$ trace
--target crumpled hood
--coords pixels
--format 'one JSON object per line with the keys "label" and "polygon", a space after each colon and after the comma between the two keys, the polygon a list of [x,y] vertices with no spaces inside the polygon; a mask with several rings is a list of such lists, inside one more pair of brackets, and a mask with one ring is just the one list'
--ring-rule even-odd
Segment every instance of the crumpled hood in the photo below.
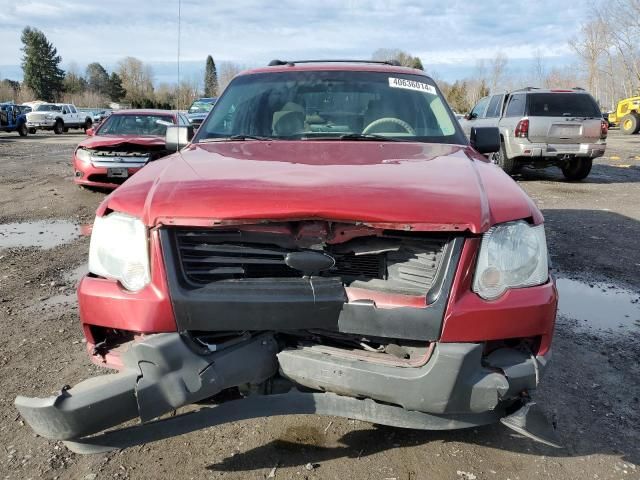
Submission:
{"label": "crumpled hood", "polygon": [[171,155],[148,165],[109,196],[102,207],[140,217],[149,226],[160,224],[205,225],[235,221],[302,219],[320,219],[371,224],[398,229],[484,232],[496,223],[532,217],[535,223],[542,222],[542,216],[531,200],[511,178],[468,147],[436,144],[392,142],[338,141],[246,141],[242,142],[221,142],[191,145],[178,154]]}
{"label": "crumpled hood", "polygon": [[135,144],[143,146],[161,146],[165,145],[165,136],[145,136],[123,135],[97,135],[86,139],[79,143],[78,147],[87,148],[89,149],[98,147],[109,146],[115,146],[123,144]]}

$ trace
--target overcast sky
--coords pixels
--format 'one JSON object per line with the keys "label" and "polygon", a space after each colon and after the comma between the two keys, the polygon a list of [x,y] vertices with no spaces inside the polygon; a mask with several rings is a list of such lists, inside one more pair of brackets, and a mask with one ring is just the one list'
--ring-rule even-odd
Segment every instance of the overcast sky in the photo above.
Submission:
{"label": "overcast sky", "polygon": [[[484,1],[400,0],[325,0],[314,2],[286,0],[263,2],[248,0],[182,0],[181,60],[185,77],[200,75],[207,54],[211,54],[217,62],[231,61],[248,66],[265,65],[271,58],[369,58],[374,50],[381,47],[402,49],[421,58],[427,70],[449,80],[470,75],[478,58],[492,58],[499,50],[507,55],[511,70],[520,71],[528,68],[537,48],[548,58],[547,65],[561,65],[573,60],[566,41],[577,33],[580,25],[588,15],[588,2],[565,2],[560,0]],[[63,57],[63,67],[74,61],[80,68],[96,60],[110,69],[124,56],[134,56],[153,65],[157,82],[176,80],[176,68],[178,29],[178,0],[155,1],[135,0],[17,0],[0,0],[0,78],[22,79],[20,32],[27,24],[41,29]]]}

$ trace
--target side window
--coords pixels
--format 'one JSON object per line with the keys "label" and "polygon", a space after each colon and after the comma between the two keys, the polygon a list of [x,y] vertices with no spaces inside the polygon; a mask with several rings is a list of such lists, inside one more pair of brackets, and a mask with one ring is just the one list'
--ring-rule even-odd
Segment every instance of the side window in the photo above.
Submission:
{"label": "side window", "polygon": [[525,112],[526,96],[525,94],[516,94],[511,97],[505,113],[505,117],[518,117],[523,116]]}
{"label": "side window", "polygon": [[489,101],[489,97],[485,97],[478,102],[471,112],[472,116],[474,116],[477,118],[483,118],[487,105]]}
{"label": "side window", "polygon": [[485,118],[493,118],[501,116],[501,109],[502,105],[503,95],[495,95],[491,97]]}
{"label": "side window", "polygon": [[65,104],[62,109],[62,114],[68,114],[69,112],[68,108]]}
{"label": "side window", "polygon": [[73,105],[69,105],[69,109],[71,113],[77,113],[77,112],[74,106]]}

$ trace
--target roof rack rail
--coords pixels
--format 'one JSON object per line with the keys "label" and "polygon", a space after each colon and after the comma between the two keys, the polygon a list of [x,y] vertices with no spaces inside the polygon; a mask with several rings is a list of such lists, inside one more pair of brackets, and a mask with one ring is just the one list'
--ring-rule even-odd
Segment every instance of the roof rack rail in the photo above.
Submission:
{"label": "roof rack rail", "polygon": [[309,60],[303,60],[287,61],[276,59],[269,62],[268,66],[284,66],[282,65],[294,66],[295,64],[306,63],[351,63],[374,64],[378,64],[394,66],[401,66],[397,60],[384,60],[380,61],[376,60],[368,60],[346,59],[331,59]]}
{"label": "roof rack rail", "polygon": [[585,91],[585,89],[581,87],[572,87],[573,90]]}
{"label": "roof rack rail", "polygon": [[518,89],[512,91],[514,92],[525,91],[540,90],[540,87],[536,87],[528,86]]}

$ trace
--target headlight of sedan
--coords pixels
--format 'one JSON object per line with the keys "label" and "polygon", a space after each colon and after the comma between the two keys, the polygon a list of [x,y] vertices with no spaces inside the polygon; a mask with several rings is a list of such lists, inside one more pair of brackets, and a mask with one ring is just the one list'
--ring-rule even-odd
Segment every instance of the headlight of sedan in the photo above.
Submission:
{"label": "headlight of sedan", "polygon": [[86,150],[82,148],[78,148],[75,153],[77,159],[81,161],[86,163],[90,163],[91,159],[91,154]]}
{"label": "headlight of sedan", "polygon": [[548,280],[548,263],[546,239],[543,225],[531,226],[524,221],[516,221],[503,224],[492,228],[483,235],[472,288],[481,297],[488,300],[495,299],[502,295],[507,289],[525,287],[543,284]]}
{"label": "headlight of sedan", "polygon": [[93,227],[90,244],[89,263],[89,271],[95,275],[117,280],[127,289],[131,291],[137,291],[150,283],[150,275],[147,228],[139,219],[120,213],[112,213],[103,217],[96,217]]}

